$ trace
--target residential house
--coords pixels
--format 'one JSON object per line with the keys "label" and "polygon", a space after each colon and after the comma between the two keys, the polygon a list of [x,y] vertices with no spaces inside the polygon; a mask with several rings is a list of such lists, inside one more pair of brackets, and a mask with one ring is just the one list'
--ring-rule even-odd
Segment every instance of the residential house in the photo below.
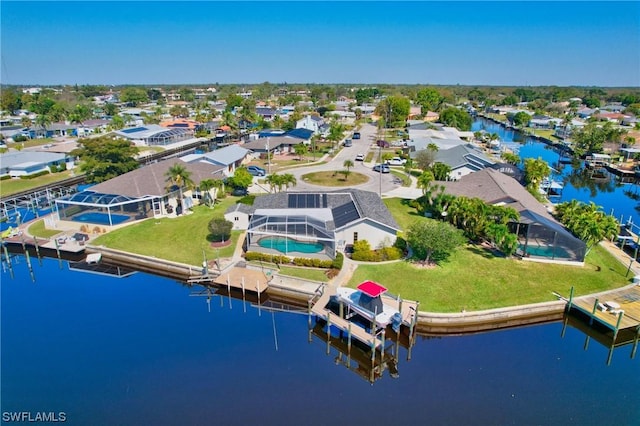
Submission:
{"label": "residential house", "polygon": [[448,180],[455,181],[471,173],[476,172],[485,168],[494,166],[495,162],[489,158],[478,148],[471,144],[465,144],[456,146],[451,148],[437,151],[435,157],[435,161],[448,165],[451,169]]}
{"label": "residential house", "polygon": [[314,132],[314,134],[322,134],[328,130],[328,126],[326,125],[324,120],[322,117],[313,115],[307,115],[296,122],[296,128],[302,128],[310,130]]}
{"label": "residential house", "polygon": [[274,253],[274,249],[270,248],[265,242],[274,238],[286,238],[318,247],[316,254],[300,253],[293,251],[286,251],[282,254],[293,256],[334,258],[337,252],[344,250],[347,245],[351,245],[360,240],[367,240],[372,248],[392,245],[400,228],[376,193],[354,189],[346,189],[327,192],[283,192],[256,197],[252,206],[240,207],[232,206],[225,214],[225,218],[233,223],[236,229],[242,229],[247,224],[247,238],[246,245],[249,251]]}
{"label": "residential house", "polygon": [[444,182],[445,192],[457,196],[464,196],[470,198],[479,198],[492,205],[511,207],[517,211],[520,216],[519,221],[510,224],[511,231],[518,235],[519,245],[518,253],[526,260],[532,260],[543,262],[565,263],[565,262],[582,264],[586,253],[586,244],[575,237],[550,215],[547,209],[516,180],[492,168],[485,169],[465,176],[454,182]]}
{"label": "residential house", "polygon": [[154,124],[147,125],[124,129],[114,132],[118,136],[128,139],[137,145],[148,146],[165,146],[188,140],[194,138],[194,131],[187,128],[168,128]]}
{"label": "residential house", "polygon": [[248,161],[251,151],[242,146],[235,144],[227,146],[204,154],[191,154],[180,158],[183,162],[191,164],[198,162],[205,162],[219,167],[223,167],[223,172],[225,176],[232,176],[237,168],[242,166],[246,162]]}
{"label": "residential house", "polygon": [[[73,226],[77,229],[84,225],[101,225],[106,228],[126,224],[149,217],[175,217],[200,202],[203,197],[197,186],[204,179],[222,179],[224,167],[198,162],[191,164],[186,164],[177,159],[171,159],[144,166],[91,187],[86,190],[57,199],[56,204],[59,220],[65,221],[67,226]],[[176,164],[183,165],[190,174],[190,178],[197,188],[180,189],[171,182],[166,172]],[[216,193],[211,193],[212,198]]]}
{"label": "residential house", "polygon": [[22,176],[28,176],[45,171],[49,171],[52,166],[56,167],[64,164],[69,169],[74,167],[73,158],[63,153],[32,151],[19,151],[17,152],[7,152],[0,155],[0,176],[10,176],[13,178],[18,178]]}

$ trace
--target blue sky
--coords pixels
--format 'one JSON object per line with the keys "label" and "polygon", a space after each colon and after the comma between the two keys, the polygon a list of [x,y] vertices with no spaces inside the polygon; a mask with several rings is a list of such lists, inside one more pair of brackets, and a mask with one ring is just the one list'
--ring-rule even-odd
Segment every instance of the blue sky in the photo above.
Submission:
{"label": "blue sky", "polygon": [[385,83],[527,85],[640,86],[640,2],[364,2],[122,2],[33,2],[4,0],[0,3],[1,83],[9,84],[178,84],[286,82],[293,83]]}

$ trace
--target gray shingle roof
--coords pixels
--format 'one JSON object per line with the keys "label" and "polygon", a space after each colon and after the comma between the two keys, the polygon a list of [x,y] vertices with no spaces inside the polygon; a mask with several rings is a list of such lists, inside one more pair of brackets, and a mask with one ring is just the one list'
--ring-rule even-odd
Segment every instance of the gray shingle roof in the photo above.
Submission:
{"label": "gray shingle roof", "polygon": [[146,196],[164,196],[167,192],[167,178],[165,175],[169,168],[176,163],[186,168],[191,174],[191,180],[196,184],[205,179],[219,179],[223,178],[222,171],[226,168],[201,162],[195,163],[185,163],[177,159],[171,159],[142,167],[117,177],[91,187],[92,191],[109,194],[113,194],[122,195],[134,198]]}
{"label": "gray shingle roof", "polygon": [[269,194],[256,197],[253,205],[249,213],[251,214],[258,209],[281,209],[286,208],[289,204],[288,202],[289,194],[327,194],[327,208],[333,209],[344,205],[353,202],[358,210],[359,218],[357,219],[367,218],[383,224],[399,231],[400,227],[394,219],[387,208],[377,194],[372,192],[355,189],[345,189],[328,192],[316,191],[294,192],[282,192],[274,194]]}
{"label": "gray shingle roof", "polygon": [[454,182],[442,182],[445,187],[445,192],[458,196],[463,196],[471,198],[479,198],[490,204],[504,203],[522,213],[524,210],[529,210],[552,221],[556,221],[547,211],[545,207],[537,200],[516,180],[491,168],[487,168],[480,171],[469,174]]}
{"label": "gray shingle roof", "polygon": [[461,145],[448,149],[438,151],[436,155],[436,161],[449,165],[453,169],[466,165],[476,171],[494,164],[494,162],[483,154],[482,151],[470,144],[465,145]]}

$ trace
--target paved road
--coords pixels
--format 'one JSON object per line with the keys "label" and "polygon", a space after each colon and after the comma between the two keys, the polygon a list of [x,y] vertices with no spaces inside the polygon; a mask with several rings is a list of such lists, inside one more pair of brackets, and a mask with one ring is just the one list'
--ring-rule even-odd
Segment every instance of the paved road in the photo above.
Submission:
{"label": "paved road", "polygon": [[369,124],[364,124],[360,130],[361,135],[361,139],[353,141],[352,147],[341,147],[337,155],[331,159],[325,164],[296,168],[285,171],[294,175],[297,180],[297,184],[293,190],[298,191],[328,189],[338,189],[341,187],[324,187],[306,183],[301,177],[305,174],[322,171],[344,170],[343,164],[345,160],[349,159],[353,161],[355,165],[351,170],[365,175],[369,177],[368,182],[358,185],[349,186],[356,188],[373,192],[388,192],[400,187],[401,183],[399,179],[390,173],[386,174],[381,174],[373,171],[372,168],[375,162],[367,163],[355,161],[356,154],[362,153],[366,155],[369,150],[377,150],[374,144],[376,139],[376,126]]}

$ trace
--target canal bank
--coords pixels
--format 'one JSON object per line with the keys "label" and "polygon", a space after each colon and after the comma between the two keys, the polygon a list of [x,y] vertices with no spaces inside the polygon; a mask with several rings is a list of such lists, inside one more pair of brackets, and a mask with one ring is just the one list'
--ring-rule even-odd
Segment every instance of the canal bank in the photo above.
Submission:
{"label": "canal bank", "polygon": [[[561,297],[569,295],[558,295],[559,300],[546,302],[478,311],[451,313],[442,313],[419,311],[416,326],[416,333],[424,335],[450,335],[482,332],[557,321],[562,319],[567,302]],[[85,253],[101,253],[102,262],[136,270],[176,280],[190,286],[189,280],[204,274],[203,268],[199,267],[107,248],[100,246],[87,245]],[[317,295],[319,289],[324,283],[279,274],[276,269],[267,270],[249,265],[244,265],[250,269],[261,270],[268,282],[268,286],[262,290],[269,299],[296,307],[306,308],[309,299]],[[345,282],[333,280],[331,287],[340,286]],[[237,290],[229,294],[233,297],[241,297],[242,293]],[[640,275],[640,269],[634,266],[631,274]],[[13,247],[12,252],[20,252],[20,245]],[[342,268],[352,273],[355,268]],[[344,273],[342,279],[346,280],[349,274]],[[575,301],[590,296],[576,297]],[[216,271],[210,269],[209,273],[216,275]],[[32,256],[37,255],[31,246]],[[224,288],[224,284],[216,284],[220,288]],[[234,266],[227,265],[226,269]]]}

